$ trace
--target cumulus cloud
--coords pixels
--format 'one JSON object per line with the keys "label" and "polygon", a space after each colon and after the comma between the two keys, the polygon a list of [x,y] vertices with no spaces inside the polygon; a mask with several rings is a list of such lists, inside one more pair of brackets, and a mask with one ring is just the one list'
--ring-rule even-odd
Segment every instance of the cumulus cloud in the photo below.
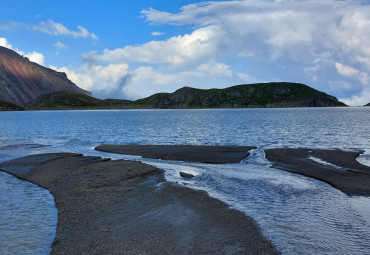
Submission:
{"label": "cumulus cloud", "polygon": [[[133,98],[144,96],[157,92],[172,91],[183,86],[194,86],[203,88],[222,87],[247,82],[285,80],[305,83],[326,92],[334,92],[348,103],[355,105],[370,100],[369,78],[370,72],[370,5],[360,1],[342,0],[311,1],[307,0],[293,1],[250,0],[246,1],[210,1],[183,6],[179,12],[172,13],[150,8],[142,11],[143,16],[151,26],[168,25],[186,27],[190,32],[160,40],[162,38],[136,45],[123,45],[119,48],[107,49],[101,52],[88,52],[83,55],[86,64],[76,69],[64,67],[66,73],[77,84],[102,96],[112,93]],[[52,35],[67,35],[75,37],[98,38],[80,25],[76,30],[71,30],[59,23],[50,20],[33,26],[32,29]],[[153,37],[162,34],[159,32],[152,32]]]}
{"label": "cumulus cloud", "polygon": [[0,46],[2,46],[8,48],[17,52],[17,53],[26,57],[31,61],[41,65],[45,64],[44,63],[44,55],[41,53],[34,51],[25,53],[25,52],[20,50],[17,48],[13,48],[13,46],[12,45],[8,43],[6,38],[0,38]]}
{"label": "cumulus cloud", "polygon": [[370,87],[366,86],[360,93],[347,98],[341,98],[342,101],[348,105],[357,106],[362,106],[369,103],[370,101]]}
{"label": "cumulus cloud", "polygon": [[[370,36],[370,6],[362,2],[345,0],[341,1],[332,0],[320,1],[273,1],[255,0],[251,1],[222,1],[197,3],[184,6],[176,14],[150,8],[142,11],[143,15],[150,24],[155,25],[169,24],[176,26],[191,26],[195,28],[194,32],[201,30],[206,33],[214,35],[207,43],[211,50],[207,53],[218,59],[225,56],[234,57],[238,63],[237,57],[248,59],[247,62],[265,63],[266,74],[276,73],[277,79],[286,80],[290,77],[298,77],[301,82],[313,82],[313,86],[319,89],[328,90],[328,84],[343,77],[351,79],[353,83],[362,83],[364,92],[369,82],[370,64]],[[279,72],[278,68],[287,70],[285,76]],[[358,96],[364,97],[368,95],[361,92]],[[275,68],[268,64],[275,63]],[[350,70],[351,66],[357,67]],[[231,66],[232,71],[235,66]],[[340,63],[349,63],[344,65]]]}
{"label": "cumulus cloud", "polygon": [[41,53],[35,51],[26,53],[24,53],[20,51],[21,52],[17,52],[19,53],[26,57],[31,61],[36,63],[40,65],[44,65],[44,55]]}
{"label": "cumulus cloud", "polygon": [[126,98],[127,96],[125,92],[125,86],[129,81],[129,79],[124,77],[131,75],[129,73],[129,66],[125,64],[110,64],[107,66],[86,64],[78,68],[66,67],[60,67],[50,66],[50,68],[60,72],[65,72],[68,78],[78,86],[93,93],[93,96],[104,98],[110,97],[119,98]]}
{"label": "cumulus cloud", "polygon": [[72,36],[77,38],[78,37],[88,38],[89,37],[97,40],[98,38],[94,33],[90,33],[87,29],[81,26],[77,26],[77,30],[71,30],[64,26],[63,24],[52,21],[54,20],[49,20],[47,21],[42,21],[38,24],[37,25],[33,25],[32,28],[33,30],[48,34],[57,36],[61,35],[65,35]]}
{"label": "cumulus cloud", "polygon": [[136,62],[157,64],[160,63],[165,63],[177,66],[196,62],[200,59],[208,56],[215,51],[212,42],[217,36],[211,29],[205,28],[207,29],[197,29],[192,33],[169,38],[169,39],[162,41],[153,41],[137,46],[129,46],[112,50],[105,49],[102,54],[98,54],[95,52],[89,52],[84,55],[85,59],[105,62],[116,63]]}
{"label": "cumulus cloud", "polygon": [[358,79],[361,83],[365,85],[368,84],[369,79],[368,74],[369,73],[363,72],[362,72],[350,66],[339,63],[335,63],[335,66],[339,74],[349,77],[354,77]]}
{"label": "cumulus cloud", "polygon": [[213,60],[212,60],[207,63],[203,64],[201,64],[198,68],[198,70],[204,72],[208,73],[212,75],[220,75],[224,76],[231,77],[233,76],[233,72],[230,70],[230,66],[227,65],[223,63],[217,63]]}
{"label": "cumulus cloud", "polygon": [[1,46],[11,49],[13,48],[12,45],[8,43],[6,38],[1,38],[0,36],[0,46]]}

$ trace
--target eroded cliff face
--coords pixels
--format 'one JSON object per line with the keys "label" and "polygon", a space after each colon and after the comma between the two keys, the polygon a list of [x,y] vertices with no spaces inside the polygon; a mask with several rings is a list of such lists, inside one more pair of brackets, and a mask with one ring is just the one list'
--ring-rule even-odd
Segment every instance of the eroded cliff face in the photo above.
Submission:
{"label": "eroded cliff face", "polygon": [[0,100],[2,100],[23,106],[37,97],[43,94],[50,93],[62,90],[89,95],[91,93],[80,88],[68,79],[65,73],[61,73],[29,61],[28,58],[24,57],[9,49],[0,46]]}

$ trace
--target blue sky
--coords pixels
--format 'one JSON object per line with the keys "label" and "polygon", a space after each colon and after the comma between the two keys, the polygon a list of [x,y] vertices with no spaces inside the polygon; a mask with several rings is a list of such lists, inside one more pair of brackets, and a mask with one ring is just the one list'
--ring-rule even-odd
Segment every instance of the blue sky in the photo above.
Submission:
{"label": "blue sky", "polygon": [[66,73],[70,79],[82,88],[92,91],[93,95],[100,98],[115,98],[136,99],[158,92],[172,92],[183,86],[202,88],[222,88],[239,84],[259,82],[282,81],[300,82],[333,95],[351,105],[362,105],[370,101],[370,7],[366,1],[348,0],[274,0],[217,1],[207,2],[181,0],[177,1],[160,0],[156,1],[139,0],[133,1],[61,1],[22,0],[18,1],[3,1],[0,11],[0,45],[13,49],[35,62]]}

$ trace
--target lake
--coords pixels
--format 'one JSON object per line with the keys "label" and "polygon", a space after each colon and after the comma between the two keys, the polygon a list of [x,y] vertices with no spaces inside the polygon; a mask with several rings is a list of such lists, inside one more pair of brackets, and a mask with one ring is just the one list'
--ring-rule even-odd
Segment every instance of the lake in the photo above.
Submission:
{"label": "lake", "polygon": [[[218,198],[255,219],[258,223],[266,237],[271,240],[283,254],[362,254],[370,252],[370,198],[358,196],[350,197],[327,184],[314,179],[271,168],[271,163],[265,159],[264,149],[281,147],[356,150],[364,150],[364,154],[357,159],[360,163],[370,166],[370,107],[348,107],[342,108],[241,109],[159,110],[58,111],[0,112],[0,162],[31,154],[53,152],[73,152],[106,157],[139,160],[164,169],[167,180],[196,189],[207,191],[212,196]],[[3,173],[0,176],[0,210],[12,215],[1,214],[0,219],[0,254],[48,254],[55,233],[56,223],[56,211],[52,196],[47,191]],[[201,145],[237,145],[256,146],[251,155],[239,164],[216,165],[147,159],[136,156],[126,156],[94,151],[94,147],[103,143],[126,144],[178,144]],[[179,178],[178,171],[184,171],[197,175],[192,180],[186,180]]]}

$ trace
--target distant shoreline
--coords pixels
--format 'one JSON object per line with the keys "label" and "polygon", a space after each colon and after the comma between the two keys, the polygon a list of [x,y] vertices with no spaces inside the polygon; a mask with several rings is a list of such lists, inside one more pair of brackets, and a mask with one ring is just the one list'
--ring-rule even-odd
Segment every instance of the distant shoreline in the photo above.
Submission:
{"label": "distant shoreline", "polygon": [[[172,93],[159,93],[143,98],[135,100],[109,99],[100,99],[84,94],[72,92],[68,89],[49,93],[42,93],[28,101],[21,104],[24,109],[31,110],[72,109],[192,109],[215,108],[272,108],[301,107],[330,107],[347,106],[335,97],[327,94],[300,83],[282,82],[270,82],[268,83],[242,84],[220,89],[200,89],[189,87],[183,87],[178,89]],[[13,100],[14,103],[18,102]]]}
{"label": "distant shoreline", "polygon": [[[94,108],[90,107],[84,108],[61,108],[39,109],[24,109],[24,108],[16,110],[10,109],[4,110],[0,109],[0,112],[26,112],[49,111],[104,111],[115,110],[119,111],[142,110],[181,110],[234,110],[243,109],[247,110],[260,109],[318,109],[318,107],[305,107],[300,107],[247,107],[213,108]],[[339,106],[333,107],[327,106],[329,107],[319,107],[319,109],[330,109],[334,108],[338,109],[345,108],[345,109],[352,108],[370,108],[366,106]]]}

